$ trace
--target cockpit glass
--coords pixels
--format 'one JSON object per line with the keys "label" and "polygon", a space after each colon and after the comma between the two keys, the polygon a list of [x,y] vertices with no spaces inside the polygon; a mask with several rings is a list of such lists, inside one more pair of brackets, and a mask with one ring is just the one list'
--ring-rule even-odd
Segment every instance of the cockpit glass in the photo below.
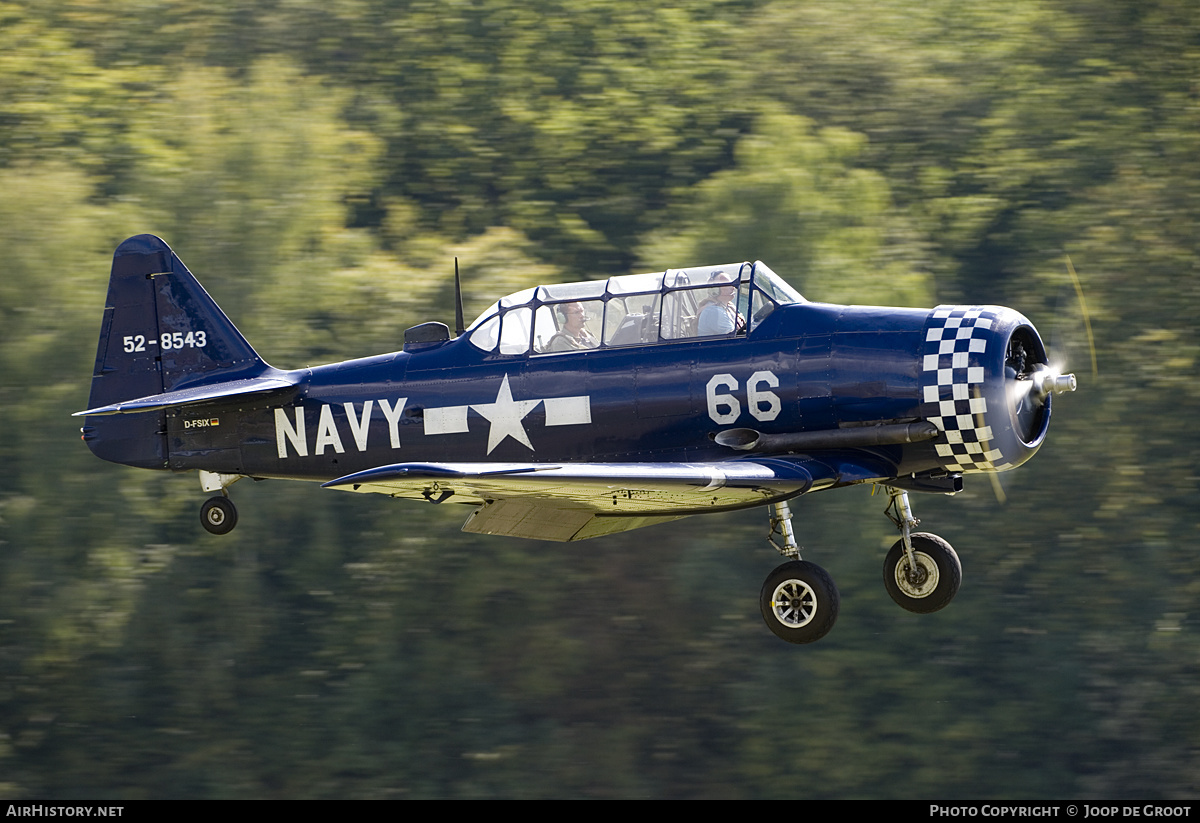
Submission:
{"label": "cockpit glass", "polygon": [[537,309],[534,328],[534,352],[539,353],[566,352],[599,347],[603,322],[604,304],[603,300],[577,300],[543,305]]}
{"label": "cockpit glass", "polygon": [[807,302],[800,294],[778,275],[760,261],[754,264],[753,278],[756,287],[760,289],[778,304],[786,304]]}
{"label": "cockpit glass", "polygon": [[482,317],[474,322],[467,333],[472,344],[484,351],[494,351],[498,342],[500,326],[500,318],[498,314],[493,313],[488,317],[486,312]]}
{"label": "cockpit glass", "polygon": [[543,302],[574,301],[603,298],[607,281],[599,280],[572,283],[558,284],[539,287],[537,291],[538,300]]}
{"label": "cockpit glass", "polygon": [[500,307],[507,308],[527,304],[534,297],[537,287],[531,287],[509,295],[500,300]]}
{"label": "cockpit glass", "polygon": [[681,271],[667,278],[668,287],[664,294],[659,329],[660,339],[667,340],[701,337],[724,337],[746,332],[744,301],[739,293],[743,290],[736,265]]}
{"label": "cockpit glass", "polygon": [[492,304],[477,316],[475,320],[470,323],[467,327],[468,331],[476,328],[489,318],[498,314],[499,302]]}
{"label": "cockpit glass", "polygon": [[608,293],[615,295],[620,295],[643,292],[657,292],[661,289],[663,278],[663,273],[651,273],[645,274],[626,275],[610,278],[607,282]]}
{"label": "cockpit glass", "polygon": [[807,302],[795,289],[761,262],[669,269],[659,272],[612,277],[607,279],[531,287],[502,298],[482,313],[466,330],[472,344],[484,351],[513,355],[531,352],[538,354],[592,348],[654,344],[673,340],[736,337],[750,332],[779,305]]}
{"label": "cockpit glass", "polygon": [[528,351],[530,346],[531,332],[532,310],[528,307],[520,307],[504,313],[502,317],[500,340],[500,354],[522,354]]}
{"label": "cockpit glass", "polygon": [[604,346],[627,346],[658,342],[658,322],[661,293],[655,292],[630,294],[610,297],[606,304],[604,327]]}

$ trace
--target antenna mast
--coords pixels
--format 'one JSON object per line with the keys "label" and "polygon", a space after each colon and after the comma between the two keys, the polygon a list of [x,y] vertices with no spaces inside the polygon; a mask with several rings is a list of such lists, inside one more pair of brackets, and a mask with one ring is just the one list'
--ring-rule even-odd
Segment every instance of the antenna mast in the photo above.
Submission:
{"label": "antenna mast", "polygon": [[455,273],[454,277],[455,289],[455,336],[461,336],[464,332],[463,304],[459,272],[458,258],[455,256]]}

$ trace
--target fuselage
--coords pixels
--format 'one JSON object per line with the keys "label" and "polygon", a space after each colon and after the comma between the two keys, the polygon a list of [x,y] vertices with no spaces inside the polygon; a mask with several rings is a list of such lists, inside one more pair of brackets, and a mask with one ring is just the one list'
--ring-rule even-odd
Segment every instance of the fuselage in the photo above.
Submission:
{"label": "fuselage", "polygon": [[[743,455],[715,442],[716,433],[730,427],[750,427],[766,434],[815,431],[928,419],[924,360],[935,311],[803,303],[781,306],[745,336],[546,354],[481,352],[464,337],[293,373],[298,390],[287,404],[227,403],[167,412],[169,468],[324,481],[384,464],[417,461],[639,462],[735,460]],[[938,472],[946,466],[933,441],[873,447],[900,475]],[[1003,350],[988,367],[993,384],[1003,380]],[[1013,312],[1004,325],[1022,324]],[[1011,332],[997,327],[990,336]]]}
{"label": "fuselage", "polygon": [[[266,364],[163,241],[142,234],[117,248],[83,434],[91,449],[104,459],[145,468],[323,481],[396,464],[630,464],[713,463],[818,452],[834,485],[890,478],[914,484],[969,472],[1012,469],[1036,453],[1048,428],[1052,385],[1045,350],[1030,322],[1013,310],[992,306],[941,306],[931,310],[809,303],[761,262],[700,267],[530,288],[501,298],[453,340],[442,323],[425,324],[406,331],[404,350],[302,370],[282,371]],[[923,430],[915,440],[894,434],[915,425]]]}

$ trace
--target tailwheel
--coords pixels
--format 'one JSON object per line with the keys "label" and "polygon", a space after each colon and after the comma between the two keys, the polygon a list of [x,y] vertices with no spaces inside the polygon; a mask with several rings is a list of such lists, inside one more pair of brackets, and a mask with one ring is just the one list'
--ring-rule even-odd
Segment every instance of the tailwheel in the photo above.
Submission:
{"label": "tailwheel", "polygon": [[962,577],[961,563],[956,553],[947,541],[935,535],[927,533],[915,533],[910,535],[913,561],[910,564],[903,538],[894,544],[886,557],[883,571],[885,586],[890,597],[905,610],[916,613],[925,614],[937,611],[948,605],[958,591]]}
{"label": "tailwheel", "polygon": [[840,599],[837,589],[827,572],[816,564],[806,561],[792,561],[780,565],[767,577],[760,594],[760,609],[767,626],[778,637],[788,642],[798,644],[812,643],[823,637],[832,629],[837,617]]}
{"label": "tailwheel", "polygon": [[229,533],[236,526],[238,517],[236,508],[231,500],[223,496],[216,496],[208,499],[201,507],[200,516],[202,524],[207,531],[213,534],[220,535]]}

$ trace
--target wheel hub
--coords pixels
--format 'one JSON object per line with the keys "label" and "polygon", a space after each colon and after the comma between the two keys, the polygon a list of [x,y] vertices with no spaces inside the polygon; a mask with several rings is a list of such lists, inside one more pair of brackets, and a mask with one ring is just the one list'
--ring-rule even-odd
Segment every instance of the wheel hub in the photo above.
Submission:
{"label": "wheel hub", "polygon": [[914,599],[919,599],[929,596],[937,589],[939,578],[938,568],[932,557],[924,552],[914,551],[915,568],[903,561],[896,565],[895,582],[899,589],[906,595]]}
{"label": "wheel hub", "polygon": [[918,564],[915,569],[906,564],[905,569],[907,582],[914,588],[921,588],[929,576],[924,567]]}
{"label": "wheel hub", "polygon": [[798,628],[806,625],[814,618],[817,607],[817,598],[814,590],[805,581],[792,579],[782,582],[776,587],[772,599],[772,609],[777,621],[790,628]]}

